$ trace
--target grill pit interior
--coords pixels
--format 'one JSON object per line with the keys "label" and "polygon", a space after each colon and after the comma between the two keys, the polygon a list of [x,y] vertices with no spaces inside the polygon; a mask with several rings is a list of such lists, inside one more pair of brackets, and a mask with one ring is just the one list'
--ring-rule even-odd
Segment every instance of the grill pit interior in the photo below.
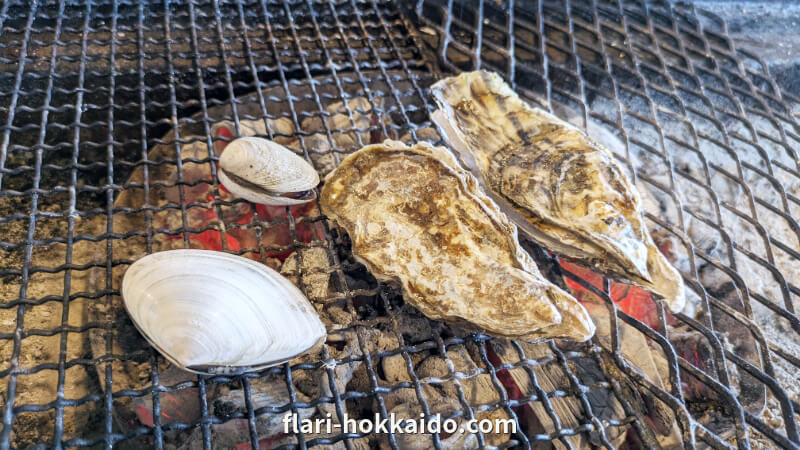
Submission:
{"label": "grill pit interior", "polygon": [[[779,448],[798,448],[800,341],[800,226],[800,101],[770,75],[758,56],[734,46],[723,21],[690,5],[661,2],[561,2],[423,1],[405,6],[383,1],[315,1],[277,2],[238,0],[226,2],[103,2],[2,4],[0,46],[0,383],[3,446],[210,448],[475,448]],[[531,344],[493,338],[429,320],[404,302],[397,288],[377,282],[352,256],[347,236],[327,222],[316,203],[297,207],[267,207],[232,198],[216,179],[216,154],[236,135],[261,135],[286,145],[327,175],[349,152],[386,138],[443,143],[428,114],[435,109],[426,89],[439,78],[476,68],[498,71],[527,99],[583,129],[614,152],[645,199],[648,225],[658,245],[685,277],[691,306],[673,315],[642,290],[610,280],[526,242],[525,247],[550,280],[569,290],[588,307],[598,327],[596,337],[583,345],[559,341]],[[119,294],[121,276],[132,262],[150,252],[189,247],[228,251],[263,262],[295,282],[317,308],[330,333],[324,346],[294,361],[256,373],[233,376],[197,376],[174,368],[141,338],[124,311]],[[441,414],[458,420],[511,418],[519,425],[516,433],[438,434],[285,433],[280,418],[290,411],[303,418],[363,418]]]}

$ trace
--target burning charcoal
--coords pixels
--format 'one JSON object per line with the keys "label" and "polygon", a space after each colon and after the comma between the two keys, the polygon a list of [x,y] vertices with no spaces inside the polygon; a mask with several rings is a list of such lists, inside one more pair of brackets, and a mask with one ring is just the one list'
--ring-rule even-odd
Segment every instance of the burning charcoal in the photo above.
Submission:
{"label": "burning charcoal", "polygon": [[[340,333],[334,333],[330,334],[326,343],[332,359],[338,361],[346,359],[357,358],[362,355],[357,336],[352,330]],[[361,359],[345,363],[340,363],[333,366],[335,388],[340,395],[346,392],[346,387],[353,377],[354,372],[362,363]],[[328,373],[324,365],[321,370],[316,371],[317,381],[320,397],[326,397],[333,398],[333,392]],[[322,417],[327,415],[338,420],[334,403],[322,402],[317,407]],[[343,346],[340,350],[336,347]]]}
{"label": "burning charcoal", "polygon": [[[292,255],[286,258],[279,272],[305,292],[309,300],[322,300],[326,298],[328,294],[328,287],[330,276],[330,265],[326,249],[319,247],[313,247],[309,248],[300,248],[294,253],[300,257]],[[298,259],[301,259],[300,270],[297,269]]]}
{"label": "burning charcoal", "polygon": [[[338,163],[332,149],[329,141],[324,133],[316,133],[303,138],[303,143],[310,157],[314,167],[322,176],[326,175],[330,172],[335,169]],[[299,140],[292,143],[289,147],[299,152],[304,151]]]}
{"label": "burning charcoal", "polygon": [[[266,248],[266,256],[279,259],[284,262],[294,249],[288,248],[294,245],[295,239],[288,222],[287,207],[281,206],[256,205],[256,213],[259,221],[268,223],[262,228],[260,245]],[[294,233],[298,241],[306,243],[325,239],[324,226],[320,221],[299,221],[301,217],[314,218],[319,217],[319,211],[314,203],[309,203],[302,205],[296,205],[288,208],[295,221]]]}
{"label": "burning charcoal", "polygon": [[[638,372],[659,388],[668,391],[670,390],[668,372],[662,372],[668,367],[662,351],[655,351],[649,340],[640,332],[624,322],[618,321],[621,352],[626,361]],[[680,442],[681,438],[674,414],[663,402],[645,393],[644,397],[653,402],[648,406],[642,405],[642,414],[648,417],[660,443],[664,444]],[[584,304],[597,326],[596,339],[604,347],[611,352],[611,327],[609,311],[606,305],[588,302]],[[579,378],[585,383],[591,383],[591,372],[579,374]],[[603,380],[601,375],[596,381]]]}
{"label": "burning charcoal", "polygon": [[[448,398],[459,398],[456,383],[460,385],[467,403],[474,408],[486,405],[497,405],[501,400],[499,389],[493,383],[491,377],[488,373],[478,373],[484,371],[477,366],[463,346],[457,346],[447,351],[447,358],[451,361],[455,373],[451,371],[447,359],[437,355],[430,356],[420,363],[416,373],[420,377],[429,377],[441,379],[450,378],[456,375],[457,381],[449,381],[437,385]],[[479,420],[509,419],[507,412],[501,409],[490,411],[477,412],[474,417]],[[496,431],[483,434],[488,445],[497,445],[508,441],[510,435]]]}
{"label": "burning charcoal", "polygon": [[408,145],[412,145],[418,142],[425,141],[434,145],[440,143],[442,138],[441,137],[434,127],[423,127],[415,131],[416,137],[416,141],[411,132],[405,133],[399,140]]}
{"label": "burning charcoal", "polygon": [[[288,389],[285,378],[278,376],[267,376],[262,378],[250,379],[251,402],[252,409],[256,410],[260,408],[270,407],[279,408],[291,403]],[[248,411],[243,390],[239,389],[233,389],[217,397],[213,403],[213,415],[225,421],[235,414],[242,414],[246,416]],[[256,416],[256,425],[259,436],[266,437],[283,433],[285,424],[281,421],[286,413],[266,413]],[[314,412],[314,408],[298,408],[297,414],[299,420],[311,417]],[[308,402],[309,400],[302,392],[295,390],[297,402]],[[244,432],[247,432],[246,421]]]}
{"label": "burning charcoal", "polygon": [[[187,423],[199,419],[201,415],[200,404],[200,398],[197,388],[188,388],[159,393],[160,421],[162,425],[173,423]],[[159,381],[161,385],[168,386],[196,380],[196,376],[189,374],[173,365],[170,365],[159,373]],[[135,411],[140,423],[151,428],[154,424],[152,396],[141,396],[134,399]]]}
{"label": "burning charcoal", "polygon": [[388,356],[382,358],[381,362],[383,374],[385,379],[390,382],[412,381],[406,365],[406,360],[401,353]]}
{"label": "burning charcoal", "polygon": [[[282,145],[287,145],[297,139],[294,136],[296,132],[293,122],[287,117],[280,117],[275,119],[240,120],[239,124],[240,128],[240,133],[236,133],[235,123],[231,121],[227,120],[222,121],[215,124],[211,127],[211,134],[212,138],[220,137],[229,139],[241,136],[253,136],[270,137],[266,125],[268,123],[273,136],[272,140]],[[217,143],[227,143],[227,141],[214,141],[215,153],[219,154],[218,149],[225,146]]]}
{"label": "burning charcoal", "polygon": [[[251,439],[249,432],[248,419],[233,419],[221,424],[212,424],[211,427],[212,448],[219,448],[243,450],[252,448]],[[297,440],[296,436],[284,434],[281,430],[281,432],[273,435],[265,436],[258,434],[258,440],[259,448],[266,449],[277,448],[281,446],[297,446]],[[202,440],[202,434],[189,441],[181,450],[199,450],[203,448],[201,438]],[[258,433],[258,417],[256,420]]]}
{"label": "burning charcoal", "polygon": [[[550,434],[556,431],[555,423],[547,413],[541,400],[528,402],[518,413],[521,419],[526,418],[535,419],[526,421],[529,428],[523,431],[532,434]],[[558,418],[562,429],[579,427],[585,416],[579,399],[573,396],[550,398],[550,403]],[[536,394],[533,381],[526,369],[521,367],[506,371],[502,371],[497,374],[509,394],[510,398],[516,399]],[[562,369],[551,363],[550,364],[534,365],[531,369],[540,388],[547,393],[562,390],[569,392],[570,383]],[[516,364],[520,361],[518,353],[510,341],[502,340],[493,340],[487,348],[490,359],[497,365],[506,364]],[[546,357],[555,357],[547,344],[536,344],[520,343],[527,359],[540,359]],[[587,447],[586,435],[582,434],[564,437],[576,449]],[[624,418],[624,412],[616,401],[616,408],[611,409],[612,415],[603,417],[619,419]],[[564,444],[556,439],[553,443],[557,449],[564,448]],[[624,436],[624,427],[621,432]]]}
{"label": "burning charcoal", "polygon": [[[371,143],[381,142],[384,138],[378,117],[369,101],[364,97],[352,97],[347,100],[347,107],[351,110],[349,116],[343,100],[332,104],[325,108],[329,114],[324,118],[324,123],[321,115],[304,119],[301,124],[302,129],[309,133],[321,133],[326,134],[329,130],[336,146],[339,150],[354,150]],[[392,123],[385,113],[383,117],[384,125],[388,126]],[[380,104],[375,105],[380,108]]]}
{"label": "burning charcoal", "polygon": [[[384,404],[388,412],[400,405],[407,404],[417,405],[421,403],[414,388],[399,388],[383,396]],[[442,396],[442,392],[432,384],[421,384],[422,391],[425,402],[430,406],[432,403],[440,400]],[[378,410],[377,400],[375,403],[375,410]]]}
{"label": "burning charcoal", "polygon": [[345,328],[352,325],[356,318],[354,313],[350,311],[346,304],[340,303],[332,303],[325,306],[321,312],[321,314],[324,323],[329,323],[334,329]]}
{"label": "burning charcoal", "polygon": [[[659,327],[656,305],[650,293],[639,287],[628,284],[611,281],[609,285],[610,289],[610,297],[621,310],[655,329]],[[600,290],[603,290],[603,276],[576,264],[561,259],[558,264],[564,269]],[[571,278],[565,277],[566,283],[571,293],[585,305],[589,303],[601,304],[603,300]],[[675,320],[669,313],[666,318],[668,323]]]}
{"label": "burning charcoal", "polygon": [[[214,196],[210,188],[202,193],[205,197],[197,197],[192,199],[193,202],[207,202],[208,207],[195,207],[187,209],[185,217],[188,228],[206,230],[199,233],[191,233],[189,245],[192,248],[218,251],[223,250],[240,251],[244,249],[254,249],[258,248],[256,235],[253,230],[237,225],[245,225],[252,221],[253,214],[250,205],[243,203],[236,203],[221,206],[222,221],[218,215],[216,208],[212,206],[214,201]],[[178,210],[167,216],[165,222],[174,229],[182,228],[184,218]],[[220,192],[220,199],[225,202],[229,202],[234,199],[221,187]],[[166,239],[182,241],[183,237],[180,233],[172,236],[167,236]],[[257,253],[249,252],[242,255],[257,260]],[[200,193],[195,191],[187,194],[196,195]]]}
{"label": "burning charcoal", "polygon": [[[322,444],[311,447],[315,450],[347,450],[348,448],[346,442],[349,442],[353,450],[369,450],[375,447],[370,443],[374,439],[374,435],[373,435],[357,439],[339,440],[332,444]],[[325,438],[332,439],[342,439],[342,432],[330,433],[332,434],[320,433],[308,433],[304,435],[306,442],[315,439],[321,439]]]}
{"label": "burning charcoal", "polygon": [[425,341],[430,338],[433,334],[432,322],[423,316],[415,309],[404,303],[400,308],[399,314],[396,316],[397,326],[397,330],[403,337],[407,344],[412,344]]}
{"label": "burning charcoal", "polygon": [[[420,450],[434,448],[434,441],[432,435],[423,433],[404,433],[395,435],[398,446],[401,450]],[[442,431],[439,435],[442,448],[455,450],[469,448],[476,448],[478,443],[476,435],[468,433],[457,432],[448,435]],[[442,397],[438,399],[427,399],[431,414],[440,414],[443,421],[461,409],[459,404],[454,398]],[[422,410],[421,405],[410,403],[404,403],[393,408],[389,413],[395,415],[396,420],[419,421]],[[459,427],[463,426],[463,415],[455,419],[458,423]]]}
{"label": "burning charcoal", "polygon": [[[193,137],[197,139],[181,146],[181,160],[183,161],[180,173],[174,165],[164,181],[169,187],[165,189],[165,196],[167,200],[179,205],[181,201],[180,195],[181,191],[185,199],[205,198],[212,189],[212,175],[209,157],[208,148],[204,140],[199,137]],[[174,149],[172,159],[176,158]],[[178,186],[178,181],[185,183]]]}

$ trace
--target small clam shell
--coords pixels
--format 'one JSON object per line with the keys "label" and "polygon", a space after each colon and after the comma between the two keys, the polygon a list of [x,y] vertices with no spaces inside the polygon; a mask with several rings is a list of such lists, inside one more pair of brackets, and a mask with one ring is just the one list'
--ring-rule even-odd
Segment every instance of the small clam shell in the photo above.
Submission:
{"label": "small clam shell", "polygon": [[268,267],[245,258],[220,252],[190,249],[166,251],[145,256],[133,264],[125,273],[122,283],[122,293],[125,306],[133,322],[148,341],[176,366],[198,373],[236,373],[260,369],[293,359],[321,342],[326,337],[326,330],[313,306],[292,283]]}
{"label": "small clam shell", "polygon": [[226,146],[220,158],[218,176],[223,185],[236,196],[257,203],[272,205],[292,205],[305,203],[314,199],[316,195],[313,190],[319,183],[318,173],[310,164],[287,148],[269,140],[256,137],[240,137]]}

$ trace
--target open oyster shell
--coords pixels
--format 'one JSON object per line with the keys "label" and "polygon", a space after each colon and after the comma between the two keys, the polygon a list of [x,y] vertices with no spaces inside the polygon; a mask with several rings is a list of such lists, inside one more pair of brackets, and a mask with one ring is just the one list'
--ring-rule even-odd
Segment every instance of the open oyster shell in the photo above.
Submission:
{"label": "open oyster shell", "polygon": [[440,109],[434,113],[433,118],[462,162],[479,177],[486,188],[527,236],[549,249],[568,257],[588,263],[599,270],[633,282],[664,298],[672,311],[680,311],[685,303],[683,279],[658,250],[646,228],[639,194],[618,166],[609,151],[570,124],[521,100],[497,74],[480,70],[441,80],[432,87],[431,91]]}
{"label": "open oyster shell", "polygon": [[221,252],[187,249],[155,253],[139,259],[125,273],[122,284],[122,293],[125,306],[134,324],[150,343],[175,365],[195,373],[235,373],[266,368],[295,358],[325,340],[326,330],[314,308],[294,285],[269,267],[245,258]]}
{"label": "open oyster shell", "polygon": [[515,227],[500,211],[493,201],[480,192],[475,178],[461,168],[446,149],[425,144],[409,147],[400,142],[387,140],[382,144],[368,146],[347,157],[338,168],[327,177],[320,194],[322,212],[347,231],[352,242],[353,253],[378,279],[400,283],[406,300],[428,317],[483,331],[497,336],[535,340],[552,337],[564,337],[582,341],[590,338],[594,331],[594,325],[583,307],[571,296],[542,277],[533,261],[519,245]]}

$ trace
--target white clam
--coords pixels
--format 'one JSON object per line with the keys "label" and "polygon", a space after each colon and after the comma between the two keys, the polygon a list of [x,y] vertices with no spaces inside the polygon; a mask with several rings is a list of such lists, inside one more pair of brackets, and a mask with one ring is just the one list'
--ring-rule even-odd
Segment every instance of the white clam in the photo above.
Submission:
{"label": "white clam", "polygon": [[292,205],[305,203],[314,199],[316,195],[313,189],[319,184],[319,177],[317,172],[308,162],[280,144],[259,137],[240,137],[227,144],[220,158],[218,175],[222,184],[236,196],[257,203],[272,205]]}
{"label": "white clam", "polygon": [[323,341],[326,335],[326,330],[313,306],[292,283],[267,266],[245,258],[221,252],[191,249],[160,252],[140,258],[125,273],[122,283],[122,293],[125,306],[134,324],[149,342],[175,365],[190,371],[209,374],[234,373],[260,369],[291,360]]}

